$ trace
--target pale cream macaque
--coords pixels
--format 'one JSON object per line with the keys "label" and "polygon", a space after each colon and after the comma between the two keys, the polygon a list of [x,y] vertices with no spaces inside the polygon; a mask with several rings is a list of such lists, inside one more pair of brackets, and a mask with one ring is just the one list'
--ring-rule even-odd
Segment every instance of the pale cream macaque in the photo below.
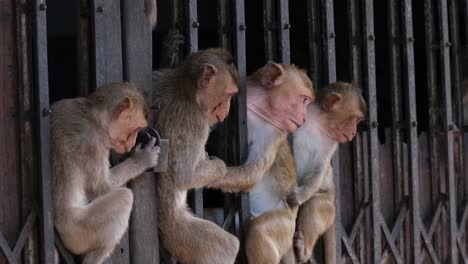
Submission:
{"label": "pale cream macaque", "polygon": [[316,240],[333,224],[335,213],[335,194],[333,180],[333,171],[331,165],[331,159],[339,143],[345,143],[350,141],[355,137],[358,123],[364,119],[367,109],[366,104],[360,93],[352,84],[343,82],[335,82],[318,91],[315,103],[310,105],[308,109],[308,118],[304,125],[293,134],[293,150],[298,179],[298,186],[293,188],[288,196],[288,203],[293,206],[299,204],[296,232],[294,240],[295,253],[298,261],[303,263],[311,259]]}
{"label": "pale cream macaque", "polygon": [[306,116],[307,107],[314,98],[312,84],[305,72],[292,65],[270,63],[248,78],[247,91],[249,143],[249,159],[257,159],[272,142],[280,141],[280,147],[275,152],[275,161],[258,183],[253,188],[250,194],[250,201],[251,213],[254,218],[249,226],[246,241],[246,251],[249,263],[279,263],[281,259],[288,259],[290,264],[295,259],[292,249],[297,207],[290,207],[286,202],[286,198],[291,188],[296,184],[297,178],[294,162],[286,137],[288,132],[293,132],[304,124]]}
{"label": "pale cream macaque", "polygon": [[[239,247],[238,239],[212,222],[197,218],[188,209],[186,203],[187,191],[194,188],[210,187],[228,191],[248,190],[261,178],[274,161],[279,142],[270,141],[268,145],[255,149],[256,156],[251,156],[246,164],[236,167],[227,167],[223,161],[214,157],[206,157],[205,146],[211,126],[224,120],[229,112],[231,98],[238,93],[238,77],[231,54],[221,49],[209,49],[191,54],[176,68],[155,72],[153,85],[160,108],[156,122],[156,126],[162,137],[171,139],[169,145],[168,170],[157,179],[158,222],[162,245],[181,263],[234,263]],[[271,130],[270,134],[279,134]]]}
{"label": "pale cream macaque", "polygon": [[159,148],[154,145],[155,139],[144,148],[137,146],[131,156],[122,163],[110,168],[109,155],[111,149],[118,153],[128,152],[134,147],[138,131],[147,126],[148,111],[143,97],[132,83],[117,83],[100,88],[87,98],[64,99],[53,104],[51,120],[51,140],[53,187],[54,223],[65,246],[74,254],[84,254],[83,263],[90,264],[102,263],[109,255],[126,231],[133,201],[133,193],[123,185],[148,169],[157,165]]}

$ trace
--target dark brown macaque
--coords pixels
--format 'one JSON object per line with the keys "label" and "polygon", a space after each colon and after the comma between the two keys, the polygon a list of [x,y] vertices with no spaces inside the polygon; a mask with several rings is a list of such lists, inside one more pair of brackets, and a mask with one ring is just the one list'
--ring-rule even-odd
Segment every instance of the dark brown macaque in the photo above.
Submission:
{"label": "dark brown macaque", "polygon": [[277,146],[274,141],[264,150],[267,154],[259,152],[255,159],[251,159],[245,165],[237,167],[227,167],[223,161],[214,157],[206,157],[205,147],[211,126],[224,120],[229,112],[231,98],[238,93],[238,77],[231,54],[221,49],[209,49],[191,54],[176,68],[155,72],[153,85],[159,108],[156,126],[162,137],[169,139],[168,169],[157,181],[158,221],[162,245],[181,263],[234,263],[239,246],[238,239],[213,223],[193,216],[186,206],[187,191],[194,188],[210,187],[228,191],[246,190],[254,185],[263,175],[273,162]]}
{"label": "dark brown macaque", "polygon": [[294,244],[297,258],[301,263],[308,261],[312,256],[313,249],[318,238],[333,224],[335,213],[335,194],[333,180],[333,170],[331,166],[331,159],[339,143],[345,143],[351,141],[355,136],[358,123],[364,119],[367,109],[366,104],[360,93],[352,84],[343,82],[335,82],[318,91],[315,103],[310,105],[308,109],[308,118],[304,126],[293,133],[293,149],[298,178],[298,186],[293,188],[288,196],[288,203],[293,206],[299,205],[297,224]]}
{"label": "dark brown macaque", "polygon": [[297,178],[294,162],[286,137],[288,132],[293,132],[304,124],[308,105],[314,98],[312,84],[305,72],[292,65],[270,63],[249,78],[247,90],[249,141],[249,156],[263,155],[261,150],[266,148],[272,142],[280,140],[280,146],[275,155],[275,161],[259,182],[255,185],[250,194],[250,201],[251,213],[254,218],[250,224],[247,235],[246,242],[247,255],[249,263],[279,263],[281,259],[293,261],[294,257],[292,247],[297,207],[290,207],[286,202],[286,198],[290,189],[296,184]]}
{"label": "dark brown macaque", "polygon": [[74,254],[84,254],[83,263],[102,263],[122,237],[127,227],[133,201],[132,192],[123,185],[157,163],[159,148],[154,146],[155,139],[145,148],[137,146],[129,159],[113,168],[109,167],[109,154],[111,149],[118,153],[126,153],[134,147],[138,131],[147,126],[148,111],[143,97],[132,83],[116,83],[99,89],[87,98],[64,99],[52,105],[51,125],[54,223],[65,246]]}

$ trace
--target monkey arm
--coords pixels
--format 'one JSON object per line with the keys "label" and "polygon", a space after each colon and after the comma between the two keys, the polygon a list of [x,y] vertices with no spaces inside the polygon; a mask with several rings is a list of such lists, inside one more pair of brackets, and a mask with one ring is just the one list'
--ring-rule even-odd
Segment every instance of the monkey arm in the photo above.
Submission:
{"label": "monkey arm", "polygon": [[123,162],[115,166],[110,169],[110,174],[109,181],[111,188],[119,187],[125,184],[130,180],[136,177],[144,172],[148,168],[142,164],[137,162],[132,158],[128,158]]}
{"label": "monkey arm", "polygon": [[216,179],[208,184],[208,187],[220,189],[226,192],[232,192],[245,191],[249,190],[259,181],[261,177],[264,173],[261,167],[257,166],[254,164],[249,164],[236,167],[228,167],[226,172],[222,178]]}
{"label": "monkey arm", "polygon": [[192,171],[186,164],[181,164],[178,167],[177,180],[179,188],[185,189],[186,190],[196,188],[201,188],[206,186],[215,179],[222,176],[226,174],[226,166],[225,162],[217,158],[210,159],[206,159],[199,161]]}
{"label": "monkey arm", "polygon": [[289,204],[294,205],[300,205],[304,203],[308,200],[315,194],[320,191],[320,190],[324,184],[324,179],[328,174],[330,170],[328,168],[332,166],[326,164],[324,165],[320,165],[318,169],[313,169],[307,173],[299,183],[299,186],[292,188],[288,195],[287,199]]}

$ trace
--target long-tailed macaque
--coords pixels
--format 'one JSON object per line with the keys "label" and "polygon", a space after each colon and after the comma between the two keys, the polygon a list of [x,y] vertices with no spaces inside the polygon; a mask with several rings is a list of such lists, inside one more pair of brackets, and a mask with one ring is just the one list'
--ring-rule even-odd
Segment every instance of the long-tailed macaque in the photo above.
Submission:
{"label": "long-tailed macaque", "polygon": [[351,141],[355,136],[358,123],[365,118],[367,106],[360,93],[352,84],[343,82],[335,82],[318,91],[315,103],[310,105],[308,109],[308,118],[304,126],[293,133],[293,150],[298,178],[298,186],[293,188],[288,196],[288,203],[292,205],[300,205],[297,219],[294,245],[296,256],[299,262],[303,263],[309,260],[312,256],[314,246],[318,238],[333,224],[335,213],[335,197],[332,168],[330,164],[333,155],[339,143],[345,143]]}
{"label": "long-tailed macaque", "polygon": [[[269,64],[250,77],[248,81],[248,106],[250,154],[253,154],[254,147],[265,145],[269,141],[267,132],[281,134],[281,144],[272,166],[260,181],[252,190],[250,194],[250,201],[251,213],[254,218],[249,226],[246,241],[246,251],[249,263],[277,263],[289,253],[294,257],[292,247],[297,207],[290,207],[286,202],[286,198],[291,188],[296,184],[297,178],[294,162],[286,137],[288,132],[292,132],[305,123],[307,105],[313,100],[313,91],[312,84],[305,72],[292,65]],[[282,112],[282,109],[290,107],[289,111]]]}
{"label": "long-tailed macaque", "polygon": [[133,201],[132,191],[122,185],[157,164],[159,147],[154,146],[154,141],[143,148],[137,146],[132,156],[122,163],[112,168],[109,165],[109,153],[111,149],[118,153],[125,153],[134,147],[138,131],[147,126],[148,111],[143,97],[132,83],[117,83],[101,88],[86,98],[65,99],[54,103],[52,107],[51,124],[54,221],[55,226],[65,246],[74,254],[84,254],[83,263],[102,263],[122,237],[127,227]]}
{"label": "long-tailed macaque", "polygon": [[[205,146],[211,126],[223,120],[229,112],[230,100],[238,91],[238,78],[232,57],[227,51],[220,49],[210,49],[191,54],[177,68],[163,71],[155,76],[154,85],[160,108],[156,123],[157,128],[162,137],[169,138],[169,168],[158,180],[157,187],[160,237],[163,246],[182,263],[234,263],[239,246],[237,238],[211,222],[194,217],[188,210],[186,204],[186,192],[193,188],[210,187],[228,191],[248,190],[260,179],[273,162],[279,142],[282,137],[281,133],[273,130],[265,131],[265,137],[270,139],[266,145],[256,146],[251,149],[248,160],[244,165],[237,167],[227,167],[223,161],[213,157],[206,157]],[[281,118],[281,125],[294,126],[289,119]],[[266,80],[272,86],[274,81],[279,81],[277,75],[273,75],[274,79]],[[286,109],[278,113],[289,111]],[[301,118],[298,123],[303,123]]]}

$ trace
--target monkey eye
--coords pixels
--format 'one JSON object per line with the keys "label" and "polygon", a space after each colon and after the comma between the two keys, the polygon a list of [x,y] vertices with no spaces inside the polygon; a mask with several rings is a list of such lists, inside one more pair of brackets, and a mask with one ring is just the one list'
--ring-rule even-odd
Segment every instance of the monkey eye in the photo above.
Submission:
{"label": "monkey eye", "polygon": [[311,102],[310,98],[304,96],[303,99],[303,104],[306,105],[310,104]]}

